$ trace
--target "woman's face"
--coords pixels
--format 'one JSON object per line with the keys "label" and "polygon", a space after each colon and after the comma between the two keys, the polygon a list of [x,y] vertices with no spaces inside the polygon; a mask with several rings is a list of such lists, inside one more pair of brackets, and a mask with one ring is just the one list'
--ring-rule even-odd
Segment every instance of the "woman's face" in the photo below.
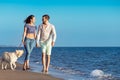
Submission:
{"label": "woman's face", "polygon": [[34,16],[31,20],[32,23],[35,23],[35,18]]}

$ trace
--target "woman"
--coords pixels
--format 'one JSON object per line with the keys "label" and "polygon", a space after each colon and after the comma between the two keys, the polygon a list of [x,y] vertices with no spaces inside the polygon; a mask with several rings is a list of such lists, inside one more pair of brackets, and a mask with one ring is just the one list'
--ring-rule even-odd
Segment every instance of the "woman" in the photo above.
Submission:
{"label": "woman", "polygon": [[26,52],[25,58],[23,66],[23,70],[27,70],[30,69],[29,65],[30,55],[33,49],[35,40],[36,38],[36,29],[37,27],[35,25],[35,16],[33,15],[31,15],[27,17],[24,22],[25,22],[24,31],[23,35],[22,42],[24,45]]}

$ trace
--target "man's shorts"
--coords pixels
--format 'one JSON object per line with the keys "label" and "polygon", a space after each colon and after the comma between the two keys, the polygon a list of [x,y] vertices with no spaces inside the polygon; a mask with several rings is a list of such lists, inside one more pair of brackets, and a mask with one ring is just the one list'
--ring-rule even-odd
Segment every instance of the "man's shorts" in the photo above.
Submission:
{"label": "man's shorts", "polygon": [[48,40],[50,41],[41,41],[40,43],[41,49],[43,54],[50,55],[51,55],[52,45],[51,44],[52,40]]}

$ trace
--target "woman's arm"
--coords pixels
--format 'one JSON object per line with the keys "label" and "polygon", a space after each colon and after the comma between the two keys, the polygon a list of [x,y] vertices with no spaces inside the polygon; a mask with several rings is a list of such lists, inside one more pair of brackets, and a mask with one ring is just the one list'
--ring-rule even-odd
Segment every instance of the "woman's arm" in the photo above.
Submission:
{"label": "woman's arm", "polygon": [[34,36],[35,40],[37,40],[37,31],[35,31]]}
{"label": "woman's arm", "polygon": [[24,42],[26,35],[27,28],[25,26],[24,29],[22,40],[23,45],[24,43]]}

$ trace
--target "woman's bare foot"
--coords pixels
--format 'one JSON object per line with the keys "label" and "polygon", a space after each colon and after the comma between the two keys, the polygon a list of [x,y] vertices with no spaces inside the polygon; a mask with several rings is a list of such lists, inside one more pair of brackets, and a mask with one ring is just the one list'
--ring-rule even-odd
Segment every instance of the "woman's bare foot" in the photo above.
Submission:
{"label": "woman's bare foot", "polygon": [[44,68],[41,72],[44,73],[45,73],[45,72]]}

